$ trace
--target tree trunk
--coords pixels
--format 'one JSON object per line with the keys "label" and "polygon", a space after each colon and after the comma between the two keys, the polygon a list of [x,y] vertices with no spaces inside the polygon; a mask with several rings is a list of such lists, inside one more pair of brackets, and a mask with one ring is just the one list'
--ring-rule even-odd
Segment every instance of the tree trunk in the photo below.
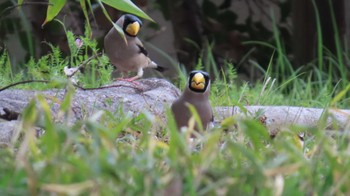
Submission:
{"label": "tree trunk", "polygon": [[350,48],[350,11],[349,13],[350,7],[350,1],[344,1],[344,11],[345,25],[344,23],[345,27],[345,38],[344,38],[346,42],[345,41],[346,47],[348,51]]}
{"label": "tree trunk", "polygon": [[323,37],[323,42],[324,46],[328,49],[334,54],[337,52],[336,47],[335,36],[339,36],[341,38],[343,37],[344,33],[344,26],[345,28],[344,21],[344,0],[333,0],[331,1],[333,8],[334,15],[336,22],[335,26],[336,25],[338,33],[338,35],[336,35],[336,32],[333,26],[334,25],[332,19],[332,13],[330,5],[330,0],[318,0],[314,2],[316,2],[320,15],[321,26]]}
{"label": "tree trunk", "polygon": [[294,49],[295,59],[297,66],[310,62],[313,58],[314,54],[315,38],[315,24],[313,6],[311,0],[293,0],[292,7],[293,14],[294,42]]}
{"label": "tree trunk", "polygon": [[[312,0],[293,0],[293,16],[294,38],[294,50],[295,58],[297,66],[305,64],[310,62],[315,58],[315,54],[317,43],[317,38],[315,12],[315,8],[313,5]],[[319,13],[319,19],[321,24],[321,28],[323,45],[325,47],[335,55],[337,51],[336,47],[335,36],[338,36],[342,39],[339,41],[342,43],[343,36],[346,32],[346,23],[350,26],[346,20],[346,15],[350,15],[345,9],[344,6],[350,3],[343,0],[315,0],[316,5]],[[333,11],[335,19],[338,35],[337,35],[333,25],[331,8],[330,1],[331,1],[333,7]]]}
{"label": "tree trunk", "polygon": [[202,38],[202,26],[200,18],[200,8],[197,1],[180,0],[168,0],[168,9],[170,12],[170,19],[172,23],[174,35],[174,44],[177,54],[180,63],[184,64],[188,70],[192,69],[195,65],[198,57],[199,52],[198,47],[201,48]]}

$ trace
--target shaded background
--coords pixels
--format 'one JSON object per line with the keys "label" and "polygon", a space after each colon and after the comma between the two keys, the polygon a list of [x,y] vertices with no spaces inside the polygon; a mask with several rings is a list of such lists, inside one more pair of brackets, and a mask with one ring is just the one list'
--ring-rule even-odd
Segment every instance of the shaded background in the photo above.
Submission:
{"label": "shaded background", "polygon": [[[167,67],[174,68],[174,61],[170,61],[169,57],[182,64],[189,70],[193,69],[200,57],[205,61],[210,54],[216,62],[203,62],[211,63],[220,68],[227,62],[233,63],[238,73],[252,80],[260,78],[259,71],[251,65],[250,60],[257,62],[262,68],[266,69],[274,50],[261,45],[247,42],[254,40],[275,45],[273,26],[277,27],[284,51],[293,66],[297,68],[315,60],[317,45],[316,15],[315,8],[318,10],[324,47],[332,53],[336,53],[335,37],[339,37],[343,48],[347,49],[350,45],[350,13],[345,10],[350,10],[350,2],[345,0],[316,0],[315,4],[310,0],[195,0],[138,0],[133,2],[153,18],[157,23],[151,23],[146,21],[140,35],[150,53],[150,57],[155,61]],[[14,69],[21,69],[24,63],[31,57],[37,58],[50,52],[50,47],[45,43],[51,43],[60,47],[63,54],[68,55],[69,49],[64,30],[58,22],[52,21],[42,28],[41,25],[45,19],[47,4],[43,1],[25,1],[24,5],[19,8],[15,6],[18,1],[10,0],[0,0],[0,46],[2,52],[6,48],[11,58],[11,63]],[[85,20],[78,1],[67,1],[67,3],[57,18],[64,23],[67,30],[71,30],[77,35],[83,35]],[[112,26],[106,19],[97,3],[91,1],[94,5],[90,20],[93,30],[92,38],[99,40],[101,50],[103,37]],[[107,8],[112,19],[116,20],[122,13],[111,8]]]}

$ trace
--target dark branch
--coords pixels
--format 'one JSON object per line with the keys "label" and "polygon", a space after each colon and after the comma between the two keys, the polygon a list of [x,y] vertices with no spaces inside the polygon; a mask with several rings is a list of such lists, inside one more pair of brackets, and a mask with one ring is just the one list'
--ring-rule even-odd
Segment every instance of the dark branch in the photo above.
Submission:
{"label": "dark branch", "polygon": [[24,80],[26,81],[22,81],[10,84],[10,85],[0,88],[0,92],[12,87],[22,84],[33,83],[48,83],[51,81],[45,80]]}
{"label": "dark branch", "polygon": [[106,86],[96,87],[91,88],[87,88],[77,85],[74,84],[74,86],[80,89],[85,91],[90,90],[95,90],[106,89],[110,88],[125,87],[132,88],[137,90],[141,92],[143,89],[135,87],[137,86],[132,86],[120,84]]}
{"label": "dark branch", "polygon": [[1,12],[0,14],[0,18],[2,18],[3,15],[7,12],[11,10],[21,6],[34,5],[53,5],[52,3],[44,2],[25,2],[20,5],[18,4],[8,7]]}
{"label": "dark branch", "polygon": [[92,59],[97,58],[100,54],[101,56],[101,53],[97,53],[95,54],[87,59],[87,60],[84,61],[79,65],[77,70],[70,75],[66,77],[70,78],[73,77],[77,72],[78,71],[83,69]]}

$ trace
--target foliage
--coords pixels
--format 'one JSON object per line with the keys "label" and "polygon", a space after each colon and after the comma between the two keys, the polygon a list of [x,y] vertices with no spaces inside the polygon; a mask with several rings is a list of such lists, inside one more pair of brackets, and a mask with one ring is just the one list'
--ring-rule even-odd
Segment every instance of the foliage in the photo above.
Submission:
{"label": "foliage", "polygon": [[[54,18],[60,11],[66,3],[66,0],[56,1],[58,0],[49,0],[49,5],[48,5],[46,18],[42,25],[43,26],[48,22],[54,19]],[[21,5],[21,3],[19,0],[18,4]]]}
{"label": "foliage", "polygon": [[[293,127],[281,131],[274,140],[270,139],[264,126],[258,121],[251,119],[242,119],[234,116],[233,121],[225,124],[225,129],[218,127],[209,132],[203,133],[195,140],[189,138],[190,134],[178,132],[173,118],[168,110],[168,120],[166,124],[150,114],[140,114],[134,117],[118,108],[114,112],[98,111],[92,116],[69,124],[71,99],[75,90],[69,86],[66,97],[62,104],[59,118],[55,119],[51,114],[49,105],[41,95],[36,98],[37,103],[31,102],[23,113],[20,129],[20,140],[9,147],[0,149],[3,162],[0,167],[1,178],[0,185],[0,194],[41,194],[91,194],[108,195],[112,194],[135,195],[143,194],[150,195],[175,193],[168,191],[173,190],[185,194],[197,195],[237,194],[241,195],[302,194],[348,194],[350,158],[346,152],[349,147],[349,134],[329,136],[322,129],[309,129],[305,148],[301,148],[296,138],[296,132],[306,129],[301,127]],[[35,137],[39,125],[46,131],[39,139]]]}
{"label": "foliage", "polygon": [[[124,112],[122,108],[118,108],[114,111],[99,111],[89,116],[71,123],[71,102],[75,91],[62,72],[65,66],[78,67],[91,56],[99,53],[96,42],[89,39],[89,31],[78,39],[70,31],[66,31],[71,54],[68,58],[63,58],[58,47],[49,44],[53,52],[37,60],[31,59],[26,65],[27,69],[17,72],[11,69],[9,57],[5,51],[0,57],[0,64],[4,66],[0,71],[0,86],[26,79],[39,79],[63,81],[66,93],[57,118],[52,117],[49,103],[40,95],[28,104],[20,120],[19,133],[9,146],[0,148],[0,155],[2,159],[0,166],[0,195],[84,195],[88,194],[105,195],[163,195],[176,193],[191,195],[325,195],[349,195],[350,174],[349,135],[348,131],[340,132],[331,136],[320,126],[325,123],[321,121],[319,127],[310,128],[300,127],[286,127],[273,140],[269,137],[267,128],[258,120],[242,118],[235,116],[228,118],[208,132],[199,133],[196,139],[190,138],[191,128],[186,132],[178,132],[171,111],[166,111],[167,122],[162,122],[159,117],[148,113],[142,113],[136,116]],[[251,65],[260,68],[264,77],[255,84],[239,81],[235,66],[228,60],[220,70],[216,65],[208,43],[207,53],[203,53],[196,68],[208,70],[213,78],[210,98],[213,106],[234,105],[241,107],[252,104],[273,105],[290,105],[326,107],[347,107],[349,100],[346,95],[350,87],[347,80],[341,80],[333,73],[334,69],[347,73],[346,68],[338,61],[340,57],[329,54],[321,57],[325,63],[333,71],[327,72],[319,68],[319,62],[311,65],[312,69],[309,73],[301,69],[296,70],[292,67],[283,47],[279,42],[278,32],[275,28],[275,45],[258,42],[250,42],[274,50],[266,70],[255,61],[250,61]],[[78,77],[83,86],[97,86],[109,82],[112,69],[105,56],[99,56],[86,64],[84,72]],[[182,67],[178,68],[180,75],[179,86],[183,86],[186,81],[186,73]],[[305,147],[301,146],[296,134],[301,131],[306,133]],[[24,88],[45,88],[42,84],[31,85]],[[34,136],[43,134],[38,138]]]}
{"label": "foliage", "polygon": [[[77,74],[76,80],[80,82],[77,83],[85,87],[97,87],[110,82],[113,70],[113,66],[109,62],[107,57],[100,54],[100,51],[97,47],[96,41],[88,38],[89,32],[87,29],[85,36],[76,37],[70,30],[66,32],[68,44],[71,52],[70,57],[64,57],[58,47],[46,42],[51,48],[51,53],[42,57],[38,60],[32,58],[25,64],[25,68],[19,72],[14,71],[10,64],[10,59],[5,51],[0,58],[0,62],[3,66],[0,72],[0,82],[1,86],[25,80],[47,80],[52,85],[34,84],[26,85],[29,89],[44,89],[66,83],[67,77],[64,73],[64,68],[75,68],[84,65],[80,71],[85,74]],[[89,60],[91,55],[96,57]]]}
{"label": "foliage", "polygon": [[[137,15],[148,20],[154,21],[130,0],[121,0],[117,1],[101,0],[96,1],[86,0],[72,1],[60,0],[38,1],[26,1],[20,0],[16,1],[10,0],[0,1],[0,53],[4,48],[8,48],[8,52],[12,60],[12,68],[16,71],[21,70],[26,62],[31,58],[38,59],[49,52],[49,48],[41,43],[47,41],[61,48],[64,55],[68,55],[66,49],[66,40],[63,38],[64,32],[60,27],[59,23],[53,22],[57,18],[67,24],[75,34],[81,35],[84,31],[84,23],[89,30],[88,38],[92,38],[92,33],[90,21],[102,25],[94,28],[104,29],[100,26],[108,26],[108,22],[112,22],[112,18],[108,15],[104,6],[108,5],[112,8]],[[121,29],[113,23],[114,26],[123,37],[124,35]],[[106,17],[99,17],[98,10],[102,10]],[[104,22],[105,18],[110,19]],[[97,18],[103,21],[96,21]]]}
{"label": "foliage", "polygon": [[[278,16],[274,25],[281,32],[280,35],[287,54],[293,54],[292,47],[292,31],[290,25],[292,18],[292,5],[291,1],[265,1],[261,0],[251,1],[234,1],[230,0],[220,1],[210,0],[194,1],[189,5],[183,0],[156,0],[156,6],[162,13],[165,19],[171,21],[175,32],[183,32],[178,30],[187,27],[176,21],[179,18],[184,17],[188,20],[195,20],[197,25],[194,29],[189,28],[189,36],[196,31],[200,32],[201,42],[192,37],[193,40],[185,40],[196,46],[192,48],[200,53],[209,47],[219,67],[224,66],[223,61],[228,60],[233,62],[240,68],[240,72],[248,70],[244,63],[244,56],[247,55],[252,59],[258,59],[265,70],[266,65],[271,55],[262,45],[254,45],[254,48],[245,45],[245,41],[258,40],[268,43],[273,43],[274,39],[273,29],[271,28],[275,15],[270,13],[274,10]],[[191,10],[190,15],[186,11],[173,13],[173,6],[179,7],[185,10]],[[181,36],[175,43],[181,42],[183,38]],[[207,40],[211,43],[208,47]]]}
{"label": "foliage", "polygon": [[[61,103],[60,111],[57,119],[52,116],[49,103],[40,95],[27,106],[22,117],[17,140],[5,148],[0,148],[0,152],[3,161],[0,167],[0,193],[5,195],[50,194],[84,195],[89,194],[109,195],[170,194],[173,189],[181,194],[202,195],[254,195],[347,194],[350,175],[348,171],[350,161],[347,151],[349,147],[349,136],[347,132],[330,136],[321,128],[290,127],[284,129],[272,140],[260,120],[241,118],[234,116],[223,121],[222,126],[218,126],[208,132],[199,133],[196,140],[189,138],[191,131],[182,133],[178,132],[172,114],[167,110],[167,122],[162,122],[159,117],[148,113],[143,113],[133,116],[119,108],[112,112],[106,111],[99,111],[74,122],[70,121],[71,100],[74,95],[74,88],[68,84],[65,99]],[[212,84],[211,100],[214,105],[236,105],[240,107],[251,104],[277,104],[325,107],[329,105],[336,107],[345,107],[344,96],[349,87],[341,91],[326,85],[316,93],[314,80],[303,81],[296,72],[284,81],[274,80],[268,76],[276,71],[272,59],[263,82],[254,85],[247,83],[237,83],[237,75],[233,65],[227,62],[225,68],[221,70],[206,64],[210,60],[200,60],[196,68],[202,69],[208,65],[215,79]],[[71,56],[63,59],[58,48],[51,45],[53,52],[37,61],[32,60],[27,63],[29,69],[16,75],[11,71],[6,53],[0,57],[0,62],[8,67],[1,71],[3,82],[7,82],[28,77],[35,79],[65,79],[62,70],[64,66],[70,65],[76,67],[86,60],[89,53],[98,53],[95,43],[86,37],[79,37],[83,44],[80,48],[76,41],[76,37],[67,30],[67,38],[70,44]],[[104,66],[94,72],[100,77],[109,79],[110,70],[106,69],[103,56],[96,59],[96,67]],[[305,146],[301,147],[296,134],[303,130],[306,134]],[[290,82],[294,89],[288,95],[283,90]],[[99,85],[89,80],[81,80],[86,85]],[[87,71],[79,77],[91,78],[91,72]],[[40,139],[34,136],[44,130]]]}
{"label": "foliage", "polygon": [[[112,21],[102,3],[104,3],[118,10],[125,11],[152,21],[153,21],[150,17],[134,4],[132,1],[128,0],[110,1],[112,0],[98,0],[98,3],[101,7],[105,15],[122,36],[125,38],[122,29]],[[49,0],[49,2],[47,10],[46,18],[42,25],[43,26],[47,23],[54,19],[66,3],[66,0]],[[80,0],[80,4],[86,19],[89,29],[91,29],[88,16],[88,6],[92,11],[92,5],[90,0]],[[21,4],[21,0],[19,0],[18,2],[19,6]]]}
{"label": "foliage", "polygon": [[12,70],[11,64],[6,50],[4,50],[4,51],[0,58],[0,63],[2,66],[2,68],[0,70],[0,82],[1,86],[2,86],[10,82],[13,82],[21,79],[22,77],[22,73],[15,74]]}

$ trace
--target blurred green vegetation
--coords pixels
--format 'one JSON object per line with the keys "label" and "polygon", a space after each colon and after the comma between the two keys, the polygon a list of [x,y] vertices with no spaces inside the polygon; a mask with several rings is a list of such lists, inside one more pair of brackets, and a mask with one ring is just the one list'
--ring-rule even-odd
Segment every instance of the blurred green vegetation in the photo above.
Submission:
{"label": "blurred green vegetation", "polygon": [[[69,56],[63,56],[60,48],[50,43],[46,43],[50,48],[50,53],[38,59],[32,58],[26,64],[26,69],[14,70],[5,49],[0,57],[0,87],[27,79],[48,80],[53,84],[27,84],[19,88],[31,89],[66,88],[67,94],[60,108],[60,119],[54,119],[50,111],[50,106],[40,94],[29,104],[20,118],[19,133],[11,144],[0,148],[0,195],[7,195],[142,195],[164,195],[168,194],[183,195],[348,195],[350,180],[349,134],[347,130],[330,135],[324,129],[322,119],[319,126],[314,128],[296,126],[284,128],[275,138],[271,139],[265,126],[258,120],[234,116],[230,119],[226,119],[224,128],[219,126],[207,132],[199,134],[195,140],[189,138],[190,134],[178,132],[171,112],[166,110],[167,122],[160,121],[160,117],[142,113],[136,116],[126,114],[118,107],[113,112],[105,111],[98,111],[93,115],[69,124],[71,101],[75,90],[63,73],[64,67],[78,67],[92,55],[98,54],[78,76],[79,84],[88,87],[97,87],[110,82],[112,69],[105,55],[98,55],[101,51],[94,40],[90,38],[90,31],[87,27],[84,36],[76,36],[69,30],[65,31],[70,52]],[[254,59],[248,59],[251,66],[255,66],[263,77],[255,83],[245,82],[240,79],[235,64],[228,60],[220,68],[215,60],[210,43],[197,60],[196,68],[206,70],[214,77],[210,98],[213,106],[276,105],[289,105],[326,108],[345,108],[349,106],[348,89],[349,91],[348,71],[345,61],[350,58],[339,42],[337,53],[333,54],[322,46],[322,39],[318,39],[319,46],[316,60],[312,62],[306,67],[295,68],[292,63],[281,42],[279,29],[274,28],[274,43],[254,41],[247,42],[246,45],[258,45],[271,51],[268,65],[262,65]],[[171,60],[178,71],[179,79],[174,83],[181,88],[185,85],[187,74],[186,69],[178,65],[177,61]],[[301,147],[296,133],[305,132],[305,145]],[[39,138],[35,137],[39,126],[46,132]],[[79,39],[82,45],[76,43]]]}
{"label": "blurred green vegetation", "polygon": [[[54,119],[51,114],[50,106],[42,96],[38,95],[36,101],[32,101],[23,112],[19,127],[20,132],[12,144],[4,148],[0,148],[2,163],[0,167],[0,193],[6,195],[44,195],[48,194],[77,195],[95,194],[102,195],[118,194],[127,195],[183,194],[188,195],[255,195],[348,194],[349,174],[348,169],[350,161],[347,151],[349,147],[349,132],[331,136],[324,130],[321,121],[319,127],[312,128],[298,127],[284,128],[273,140],[268,136],[268,131],[259,120],[242,118],[235,116],[226,120],[224,127],[217,127],[207,132],[199,134],[195,140],[189,138],[190,134],[178,132],[170,111],[167,111],[167,123],[149,113],[132,116],[117,108],[114,112],[98,111],[93,115],[79,120],[73,123],[68,123],[71,100],[75,90],[69,84],[57,86],[68,90],[61,107],[61,119]],[[343,97],[341,85],[331,87],[331,82],[319,89],[319,81],[309,80],[305,81],[294,71],[285,81],[275,80],[267,76],[277,72],[272,60],[268,70],[264,70],[265,80],[255,84],[237,82],[237,74],[232,64],[226,63],[227,70],[216,70],[216,78],[212,85],[210,98],[214,106],[229,105],[241,106],[254,104],[269,105],[290,105],[323,107],[347,107],[349,98]],[[52,54],[43,57],[38,61],[31,60],[28,64],[28,71],[17,74],[12,73],[10,66],[2,71],[1,85],[22,80],[26,78],[54,80],[58,78],[65,81],[62,69],[70,63],[74,68],[87,58],[86,49],[99,52],[95,44],[86,37],[79,37],[83,43],[82,48],[77,47],[73,34],[68,31],[67,36],[71,46],[72,55],[63,59],[58,48],[52,45]],[[100,56],[87,66],[96,66],[94,70],[96,74],[87,71],[80,75],[82,86],[97,86],[110,82],[110,70],[105,56]],[[302,131],[306,133],[305,146],[301,148],[296,134]],[[53,87],[41,84],[29,84],[22,88],[46,89]],[[39,138],[35,137],[39,126],[46,132]],[[206,69],[205,61],[198,61],[197,69]],[[5,53],[0,59],[5,65],[8,59]],[[179,69],[179,74],[186,78],[185,69]],[[179,86],[184,86],[185,79],[177,81]],[[284,88],[293,89],[286,94]]]}
{"label": "blurred green vegetation", "polygon": [[[226,122],[225,129],[218,127],[201,134],[194,140],[189,138],[190,134],[178,132],[170,111],[166,111],[168,122],[164,122],[149,113],[132,116],[117,109],[113,112],[98,111],[93,115],[72,123],[68,123],[71,98],[75,88],[68,87],[66,98],[61,107],[61,119],[53,119],[48,104],[42,96],[38,95],[37,102],[32,101],[25,110],[21,120],[19,140],[0,150],[2,158],[0,188],[0,193],[6,195],[44,195],[48,194],[81,195],[89,194],[108,195],[112,194],[135,195],[141,194],[152,195],[156,194],[215,195],[262,195],[329,194],[348,194],[349,174],[348,169],[350,161],[347,151],[349,147],[349,133],[337,134],[331,137],[320,127],[311,128],[293,127],[283,129],[273,140],[269,137],[267,129],[257,120],[240,118],[233,115],[233,120]],[[307,133],[304,147],[300,146],[296,135],[300,130]],[[46,132],[39,138],[35,137],[37,126],[41,126]]]}

